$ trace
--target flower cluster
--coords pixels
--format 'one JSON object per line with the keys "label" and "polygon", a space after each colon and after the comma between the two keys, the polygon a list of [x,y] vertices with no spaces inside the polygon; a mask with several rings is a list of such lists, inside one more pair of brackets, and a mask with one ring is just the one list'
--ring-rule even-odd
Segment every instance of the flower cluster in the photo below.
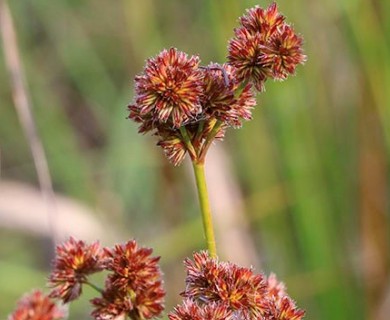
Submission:
{"label": "flower cluster", "polygon": [[8,320],[49,320],[64,319],[64,314],[49,297],[45,295],[40,291],[36,290],[20,299],[15,310],[8,318]]}
{"label": "flower cluster", "polygon": [[255,274],[252,269],[241,267],[229,262],[220,262],[216,259],[209,257],[208,253],[204,251],[193,255],[193,260],[186,259],[185,263],[187,270],[186,287],[182,295],[185,299],[182,305],[178,306],[169,315],[169,320],[187,320],[208,319],[212,320],[225,319],[301,320],[305,313],[296,307],[294,301],[287,295],[284,285],[278,282],[274,274],[267,279],[264,274]]}
{"label": "flower cluster", "polygon": [[82,291],[82,285],[87,281],[87,276],[97,272],[103,270],[104,254],[98,242],[88,245],[85,242],[77,240],[71,237],[69,240],[62,244],[57,246],[55,259],[53,265],[53,270],[49,278],[49,284],[53,289],[50,295],[53,298],[59,298],[65,303],[67,303],[78,298]]}
{"label": "flower cluster", "polygon": [[[121,316],[128,317],[133,320],[140,319],[150,319],[159,316],[164,308],[164,298],[165,294],[162,281],[162,274],[158,264],[160,258],[151,256],[153,249],[139,247],[134,239],[124,244],[119,244],[112,248],[102,248],[98,242],[89,245],[82,241],[71,238],[57,247],[56,255],[53,265],[53,269],[49,278],[49,285],[53,289],[48,297],[37,291],[21,300],[15,312],[10,316],[9,320],[53,320],[61,318],[62,314],[49,298],[54,298],[66,303],[78,299],[82,292],[82,285],[87,284],[101,292],[101,297],[92,299],[91,304],[95,307],[91,315],[98,320],[114,319]],[[89,275],[103,270],[110,272],[106,278],[104,291],[88,281]]]}
{"label": "flower cluster", "polygon": [[143,73],[135,77],[135,101],[128,106],[129,118],[139,124],[139,133],[151,132],[158,137],[158,145],[162,147],[168,159],[175,165],[180,165],[188,152],[194,162],[203,163],[207,150],[214,139],[223,139],[227,127],[241,128],[242,120],[250,120],[252,110],[256,103],[254,90],[263,91],[265,80],[270,77],[274,79],[285,79],[288,74],[293,74],[297,65],[303,63],[306,59],[302,49],[302,38],[296,35],[292,27],[284,22],[285,18],[278,11],[275,3],[265,10],[258,7],[249,10],[240,20],[240,27],[235,29],[235,36],[230,40],[228,62],[223,64],[211,63],[207,66],[200,66],[199,56],[190,56],[174,48],[160,52],[156,57],[147,60]]}
{"label": "flower cluster", "polygon": [[279,80],[285,80],[289,74],[294,74],[297,65],[305,62],[306,57],[303,53],[302,46],[303,39],[295,33],[292,27],[285,22],[285,17],[279,13],[276,3],[272,3],[267,9],[263,9],[258,6],[248,10],[240,19],[240,27],[235,29],[235,37],[230,40],[228,48],[229,51],[228,62],[237,69],[237,75],[241,81],[252,82],[259,91],[264,91],[264,83],[268,77]]}
{"label": "flower cluster", "polygon": [[256,102],[250,84],[240,87],[233,67],[227,64],[222,65],[213,63],[206,67],[199,66],[199,58],[195,56],[189,56],[176,49],[163,50],[157,57],[148,60],[143,74],[135,77],[135,86],[136,94],[135,103],[128,106],[130,112],[129,118],[140,124],[139,133],[145,133],[151,131],[159,137],[158,145],[162,147],[169,160],[175,165],[181,164],[188,150],[193,160],[201,157],[201,150],[205,150],[214,138],[222,139],[227,126],[237,127],[241,126],[241,120],[251,120],[251,110]]}
{"label": "flower cluster", "polygon": [[[283,80],[295,72],[297,66],[307,60],[302,49],[302,39],[285,20],[273,3],[266,10],[257,6],[249,10],[239,20],[240,26],[234,30],[234,37],[229,41],[227,63],[212,63],[203,67],[198,56],[190,56],[174,48],[160,52],[156,57],[148,59],[142,73],[135,78],[135,100],[128,106],[129,118],[138,123],[140,133],[151,133],[158,137],[158,143],[169,160],[175,165],[179,165],[188,153],[195,166],[202,167],[209,147],[215,139],[223,139],[228,127],[240,128],[244,120],[252,120],[252,111],[256,104],[255,94],[264,90],[264,83],[268,78]],[[133,240],[109,248],[101,247],[98,242],[90,244],[71,238],[56,248],[56,255],[48,282],[51,290],[48,297],[37,291],[21,300],[8,320],[53,320],[65,317],[51,299],[57,299],[64,303],[68,303],[79,298],[85,284],[99,291],[99,296],[91,300],[93,308],[92,315],[96,320],[123,319],[141,320],[159,317],[164,309],[164,292],[161,271],[158,264],[160,257],[152,257],[152,249],[141,247]],[[187,270],[186,287],[182,295],[185,300],[168,315],[170,320],[302,320],[304,313],[287,294],[284,285],[278,281],[274,275],[267,277],[250,269],[228,262],[221,262],[214,258],[216,254],[211,245],[212,258],[206,251],[193,254],[193,259],[184,260]],[[90,282],[90,275],[102,271],[107,273],[103,290]]]}
{"label": "flower cluster", "polygon": [[150,319],[160,314],[164,309],[163,305],[165,293],[162,287],[161,272],[158,265],[159,257],[151,257],[152,249],[139,247],[136,242],[133,240],[121,245],[117,245],[112,249],[104,249],[108,258],[106,265],[106,269],[111,272],[107,278],[104,291],[101,298],[96,298],[91,301],[95,308],[92,314],[96,319],[113,319],[120,315],[124,314],[137,319]]}

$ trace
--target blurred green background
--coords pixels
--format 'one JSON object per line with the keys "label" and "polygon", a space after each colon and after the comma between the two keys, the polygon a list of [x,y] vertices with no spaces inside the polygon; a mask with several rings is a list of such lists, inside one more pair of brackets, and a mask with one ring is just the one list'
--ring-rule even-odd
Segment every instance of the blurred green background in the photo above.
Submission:
{"label": "blurred green background", "polygon": [[[209,156],[209,182],[216,214],[218,243],[223,258],[252,265],[258,270],[276,273],[286,284],[291,295],[307,313],[306,319],[387,319],[390,312],[389,239],[390,53],[390,1],[378,0],[279,0],[279,9],[305,38],[306,65],[298,68],[297,75],[284,82],[267,82],[266,92],[259,95],[253,121],[244,124],[242,130],[229,130],[224,142],[214,146]],[[143,244],[153,246],[156,254],[161,255],[167,290],[167,309],[179,302],[179,292],[184,288],[182,259],[204,246],[192,174],[188,161],[179,168],[172,167],[155,144],[153,137],[137,135],[137,126],[127,119],[126,105],[133,98],[133,76],[141,72],[146,59],[171,46],[192,54],[199,54],[204,64],[225,61],[227,42],[245,9],[255,5],[268,6],[268,1],[232,0],[134,0],[112,1],[94,0],[32,1],[14,0],[9,3],[14,20],[36,121],[47,155],[57,199],[60,233],[90,240],[98,239],[105,245],[135,237]],[[45,207],[39,194],[37,177],[32,158],[12,101],[12,92],[4,61],[4,52],[0,49],[0,137],[1,159],[0,208],[0,319],[4,319],[22,294],[34,287],[44,287],[52,256]],[[94,294],[87,289],[85,298],[71,306],[69,319],[89,319],[88,299]]]}

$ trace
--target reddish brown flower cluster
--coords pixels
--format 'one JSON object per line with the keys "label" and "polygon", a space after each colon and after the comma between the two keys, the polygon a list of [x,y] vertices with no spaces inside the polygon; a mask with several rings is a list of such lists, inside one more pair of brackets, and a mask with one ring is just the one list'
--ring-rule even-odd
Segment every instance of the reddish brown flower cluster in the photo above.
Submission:
{"label": "reddish brown flower cluster", "polygon": [[53,264],[53,270],[49,278],[49,284],[53,289],[50,295],[53,298],[59,298],[65,303],[67,303],[78,298],[82,291],[82,284],[86,282],[88,275],[101,271],[104,267],[104,253],[98,242],[88,245],[84,242],[71,238],[61,245],[57,246],[56,253],[56,257]]}
{"label": "reddish brown flower cluster", "polygon": [[[241,267],[229,262],[222,262],[210,257],[205,251],[199,253],[195,253],[192,260],[186,258],[185,263],[187,269],[186,288],[182,294],[185,298],[183,304],[177,307],[169,315],[170,320],[215,319],[251,319],[274,320],[299,320],[303,318],[305,312],[298,309],[285,291],[284,285],[278,282],[273,274],[268,279],[262,274],[255,274],[252,269]],[[204,313],[207,306],[207,317]],[[226,318],[220,317],[222,315]]]}
{"label": "reddish brown flower cluster", "polygon": [[211,64],[206,67],[199,67],[199,58],[195,56],[188,57],[186,54],[172,48],[168,50],[163,50],[157,57],[148,60],[143,73],[135,78],[135,84],[136,96],[135,103],[128,106],[130,112],[129,118],[140,124],[139,131],[141,133],[152,131],[159,137],[158,145],[162,147],[169,160],[175,165],[181,164],[188,150],[193,160],[201,157],[201,151],[207,149],[214,138],[221,139],[223,138],[226,127],[241,127],[241,120],[251,120],[251,110],[256,102],[250,84],[242,86],[237,80],[234,67],[227,65]]}
{"label": "reddish brown flower cluster", "polygon": [[251,111],[256,103],[250,84],[240,88],[241,92],[236,97],[236,94],[240,84],[236,79],[236,71],[232,66],[227,64],[221,65],[213,63],[205,68],[204,67],[203,86],[204,93],[201,100],[201,103],[207,118],[216,119],[232,127],[241,127],[241,120],[251,120]]}
{"label": "reddish brown flower cluster", "polygon": [[91,301],[95,308],[92,314],[97,320],[112,319],[124,314],[129,316],[134,319],[150,319],[159,315],[164,309],[164,300],[165,292],[162,287],[161,272],[158,265],[159,257],[151,257],[152,249],[146,248],[140,248],[134,240],[122,245],[117,245],[112,249],[104,249],[108,258],[105,268],[111,272],[106,281],[105,288],[101,298],[96,298]]}
{"label": "reddish brown flower cluster", "polygon": [[145,128],[146,130],[151,129],[153,125],[166,124],[175,128],[178,128],[190,120],[194,118],[201,112],[200,97],[202,90],[202,74],[199,68],[199,58],[195,56],[189,57],[184,53],[171,48],[170,50],[164,50],[156,57],[148,60],[143,73],[135,78],[137,98],[136,96],[136,108],[140,117],[150,120],[150,128]]}
{"label": "reddish brown flower cluster", "polygon": [[[132,319],[149,319],[160,315],[164,308],[163,304],[165,293],[163,289],[162,276],[158,263],[160,257],[151,257],[152,249],[139,247],[134,239],[124,244],[117,245],[113,248],[101,248],[98,242],[88,245],[84,242],[71,238],[63,244],[58,246],[53,270],[49,278],[49,284],[53,289],[49,297],[60,299],[63,303],[67,303],[78,298],[82,291],[82,284],[88,284],[101,292],[101,296],[90,301],[95,308],[92,313],[94,319],[112,319],[122,315],[128,316]],[[99,289],[88,280],[90,274],[103,270],[110,272],[106,278],[104,290]]]}
{"label": "reddish brown flower cluster", "polygon": [[272,3],[267,9],[263,9],[257,6],[247,11],[247,13],[240,18],[240,27],[235,29],[235,37],[229,41],[229,54],[228,59],[230,64],[236,67],[238,76],[241,81],[252,82],[258,90],[263,91],[265,82],[267,78],[282,80],[286,79],[289,74],[294,74],[297,65],[305,63],[306,57],[303,53],[302,46],[303,39],[295,33],[292,27],[285,22],[285,17],[278,12],[276,3]]}
{"label": "reddish brown flower cluster", "polygon": [[278,11],[275,3],[266,10],[256,7],[249,10],[240,20],[241,26],[235,30],[235,37],[229,41],[228,63],[222,64],[212,63],[205,67],[199,66],[200,62],[199,57],[188,55],[173,48],[163,51],[154,58],[147,60],[143,73],[135,78],[135,103],[128,105],[129,118],[140,124],[138,132],[143,133],[151,131],[158,137],[158,145],[162,147],[169,160],[175,165],[180,165],[188,151],[193,161],[203,162],[208,149],[214,139],[222,139],[227,127],[239,128],[244,120],[252,119],[251,111],[256,103],[252,83],[258,91],[263,91],[265,79],[270,78],[284,80],[288,74],[293,74],[297,65],[304,62],[306,58],[302,50],[302,38],[295,34],[291,26],[284,22],[285,18]]}
{"label": "reddish brown flower cluster", "polygon": [[25,296],[17,303],[17,307],[13,313],[8,317],[8,320],[48,320],[63,319],[64,315],[50,298],[42,293],[41,291],[37,290]]}

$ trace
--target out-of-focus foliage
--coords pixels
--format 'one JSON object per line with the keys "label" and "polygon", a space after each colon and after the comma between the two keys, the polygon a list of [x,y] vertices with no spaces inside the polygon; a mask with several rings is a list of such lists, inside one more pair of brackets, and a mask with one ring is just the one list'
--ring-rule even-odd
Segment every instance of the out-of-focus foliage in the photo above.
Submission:
{"label": "out-of-focus foliage", "polygon": [[[389,290],[389,209],[390,83],[390,2],[371,0],[290,1],[279,0],[279,7],[305,39],[305,48],[308,58],[306,65],[298,68],[297,76],[282,83],[266,82],[266,92],[258,96],[259,105],[254,113],[254,120],[245,124],[241,130],[229,131],[223,145],[232,161],[237,184],[242,192],[246,214],[265,271],[273,271],[286,282],[290,293],[307,312],[307,319],[374,319]],[[140,72],[146,59],[157,54],[161,49],[173,46],[192,54],[199,54],[204,64],[225,61],[227,42],[245,9],[259,3],[251,0],[181,0],[65,1],[35,0],[31,1],[9,1],[15,22],[37,123],[46,151],[56,191],[85,203],[99,213],[96,218],[112,222],[106,226],[129,238],[134,237],[147,244],[155,245],[157,254],[161,254],[169,289],[167,306],[172,307],[178,300],[178,292],[183,288],[181,259],[203,245],[195,195],[185,167],[171,168],[151,137],[138,135],[136,125],[126,119],[126,104],[132,97],[134,75]],[[43,239],[7,229],[0,229],[0,319],[5,318],[19,296],[32,287],[44,286],[49,261]],[[27,144],[13,106],[2,50],[0,51],[0,136],[2,179],[11,179],[37,185],[36,175]],[[70,319],[89,318],[85,300],[72,307]],[[261,1],[260,5],[265,6],[270,2]]]}

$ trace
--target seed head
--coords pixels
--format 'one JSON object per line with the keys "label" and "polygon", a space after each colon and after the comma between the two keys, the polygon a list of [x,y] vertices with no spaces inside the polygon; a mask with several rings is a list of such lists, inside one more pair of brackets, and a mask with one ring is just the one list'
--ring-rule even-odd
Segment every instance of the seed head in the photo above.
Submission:
{"label": "seed head", "polygon": [[228,58],[229,63],[237,69],[238,78],[242,81],[247,82],[252,82],[257,90],[264,91],[264,83],[268,77],[279,80],[285,80],[289,74],[294,74],[297,65],[302,64],[306,61],[306,57],[303,53],[302,45],[303,41],[301,37],[295,33],[292,27],[285,22],[285,17],[278,12],[276,3],[272,3],[267,9],[263,9],[257,6],[247,11],[245,15],[240,18],[240,26],[235,31],[235,36],[230,40],[228,48],[229,53]]}
{"label": "seed head", "polygon": [[105,249],[107,257],[108,257],[106,267],[111,273],[107,279],[104,291],[101,298],[96,298],[91,301],[95,308],[92,314],[98,320],[108,319],[123,314],[130,316],[135,315],[144,319],[148,319],[158,316],[164,308],[163,304],[165,293],[162,286],[162,275],[158,265],[159,257],[151,257],[152,249],[139,247],[136,241],[132,240],[122,245],[117,245],[112,249]]}
{"label": "seed head", "polygon": [[8,320],[48,320],[63,319],[64,315],[50,298],[42,293],[41,291],[37,290],[23,297],[18,301],[16,310],[8,317]]}
{"label": "seed head", "polygon": [[252,269],[239,266],[230,262],[220,262],[216,259],[209,257],[208,252],[202,251],[193,255],[193,260],[185,259],[185,265],[187,269],[186,288],[182,294],[185,298],[183,305],[175,309],[170,320],[187,319],[198,319],[195,317],[190,317],[186,318],[186,315],[197,314],[197,309],[212,305],[225,308],[229,315],[234,319],[293,320],[301,320],[305,312],[297,308],[294,303],[287,294],[283,283],[278,282],[275,275],[272,273],[268,279],[262,274],[255,274]]}
{"label": "seed head", "polygon": [[201,104],[204,111],[205,117],[214,118],[223,122],[230,126],[237,127],[241,127],[241,119],[250,120],[251,118],[251,109],[255,106],[256,102],[250,85],[246,85],[236,97],[235,93],[241,83],[237,79],[236,70],[231,66],[227,64],[220,65],[220,64],[213,63],[204,69],[204,77],[203,79],[204,93],[201,100]]}
{"label": "seed head", "polygon": [[207,304],[211,302],[221,303],[228,306],[229,310],[242,314],[253,315],[259,315],[262,311],[257,303],[258,297],[264,297],[266,293],[266,283],[263,274],[254,274],[252,269],[241,267],[229,262],[219,262],[215,259],[208,256],[208,253],[204,251],[193,255],[194,260],[186,259],[185,264],[187,269],[186,288],[182,294],[184,297],[193,299],[198,302]]}
{"label": "seed head", "polygon": [[291,26],[285,25],[275,36],[271,37],[267,45],[263,49],[263,54],[262,59],[264,65],[269,66],[272,72],[272,77],[277,80],[283,80],[287,78],[289,74],[294,74],[298,64],[301,64],[306,61],[306,57],[303,53],[302,45],[303,39],[295,33]]}
{"label": "seed head", "polygon": [[150,121],[158,123],[167,123],[171,126],[178,128],[196,117],[201,111],[201,107],[199,101],[202,90],[202,73],[198,67],[199,63],[199,58],[195,56],[188,57],[185,53],[173,48],[168,50],[164,50],[154,58],[148,59],[143,73],[135,78],[136,103],[130,110],[130,118],[134,119],[138,122]]}
{"label": "seed head", "polygon": [[239,28],[235,30],[235,37],[230,40],[228,49],[229,53],[228,60],[231,65],[235,67],[237,71],[236,73],[239,81],[246,82],[251,81],[258,91],[264,91],[264,82],[270,74],[269,67],[265,66],[262,60],[262,49],[264,42],[262,35],[259,33],[251,33],[247,28]]}
{"label": "seed head", "polygon": [[77,240],[71,237],[69,240],[62,244],[57,246],[55,259],[53,263],[53,269],[49,277],[49,286],[53,288],[49,297],[61,299],[65,304],[76,299],[81,295],[82,285],[87,280],[87,276],[104,269],[105,255],[98,242],[88,245],[83,241]]}

